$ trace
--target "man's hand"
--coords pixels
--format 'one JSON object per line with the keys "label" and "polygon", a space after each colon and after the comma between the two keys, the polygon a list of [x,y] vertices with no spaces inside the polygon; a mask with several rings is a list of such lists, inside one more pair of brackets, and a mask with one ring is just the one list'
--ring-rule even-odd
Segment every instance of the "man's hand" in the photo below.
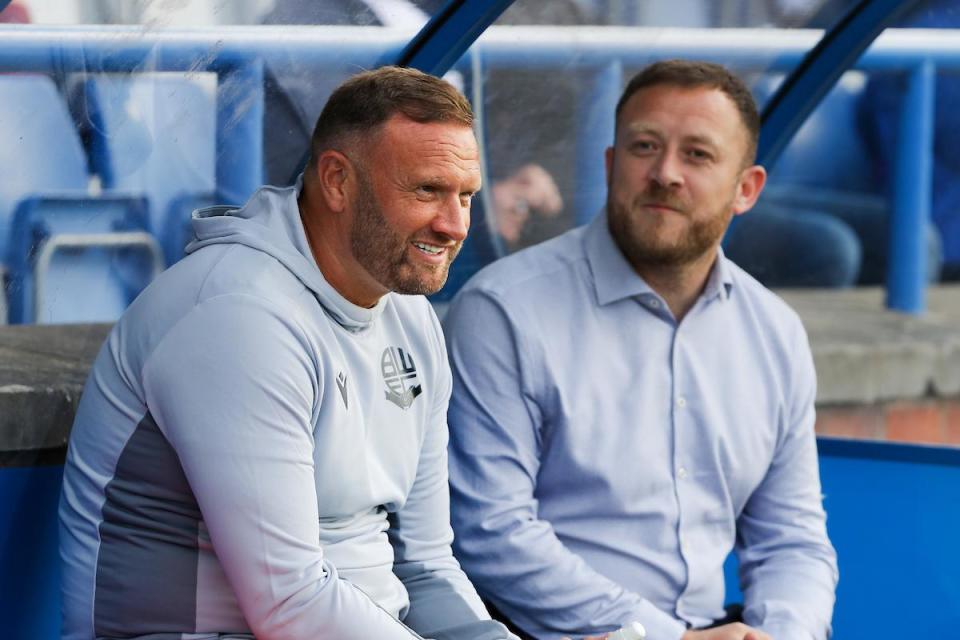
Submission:
{"label": "man's hand", "polygon": [[684,633],[681,640],[773,640],[768,634],[738,622],[724,625],[708,629],[696,630],[690,630]]}
{"label": "man's hand", "polygon": [[526,164],[509,177],[494,184],[492,188],[493,205],[496,212],[498,233],[509,243],[514,243],[519,240],[522,230],[531,213],[546,216],[554,216],[560,213],[563,207],[563,201],[558,188],[553,178],[542,166],[535,164]]}

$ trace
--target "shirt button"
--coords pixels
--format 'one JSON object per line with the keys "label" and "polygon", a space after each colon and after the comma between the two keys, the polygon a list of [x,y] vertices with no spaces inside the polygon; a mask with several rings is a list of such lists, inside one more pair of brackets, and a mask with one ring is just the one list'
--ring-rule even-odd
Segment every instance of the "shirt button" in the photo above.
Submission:
{"label": "shirt button", "polygon": [[681,396],[677,398],[676,403],[678,407],[683,408],[686,406],[686,399],[682,396]]}
{"label": "shirt button", "polygon": [[677,474],[680,479],[684,479],[687,478],[688,474],[687,469],[686,471],[685,467],[681,467],[677,470]]}
{"label": "shirt button", "polygon": [[661,306],[659,300],[652,298],[648,300],[648,305],[650,308],[657,309]]}

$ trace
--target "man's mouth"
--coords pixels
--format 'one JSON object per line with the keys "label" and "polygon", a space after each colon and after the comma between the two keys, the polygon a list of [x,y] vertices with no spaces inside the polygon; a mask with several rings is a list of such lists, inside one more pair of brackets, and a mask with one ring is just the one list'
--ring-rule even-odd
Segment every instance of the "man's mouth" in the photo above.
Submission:
{"label": "man's mouth", "polygon": [[429,255],[438,255],[444,251],[446,247],[415,241],[414,240],[413,245],[423,252]]}
{"label": "man's mouth", "polygon": [[661,201],[645,201],[640,203],[640,207],[656,209],[668,210],[680,213],[684,213],[684,209],[676,203]]}

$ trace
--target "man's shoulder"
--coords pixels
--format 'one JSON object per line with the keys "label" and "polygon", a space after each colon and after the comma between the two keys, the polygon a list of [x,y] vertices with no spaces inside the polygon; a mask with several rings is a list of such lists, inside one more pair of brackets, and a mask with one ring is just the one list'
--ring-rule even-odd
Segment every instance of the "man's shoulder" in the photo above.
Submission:
{"label": "man's shoulder", "polygon": [[580,227],[536,245],[524,249],[489,264],[468,281],[460,293],[483,292],[499,298],[513,300],[519,303],[544,295],[549,295],[578,278],[587,266],[583,243],[584,228]]}
{"label": "man's shoulder", "polygon": [[733,282],[734,295],[743,302],[758,319],[765,323],[776,332],[781,333],[788,331],[792,332],[798,330],[805,333],[799,314],[776,293],[762,284],[743,269],[725,257],[727,267]]}

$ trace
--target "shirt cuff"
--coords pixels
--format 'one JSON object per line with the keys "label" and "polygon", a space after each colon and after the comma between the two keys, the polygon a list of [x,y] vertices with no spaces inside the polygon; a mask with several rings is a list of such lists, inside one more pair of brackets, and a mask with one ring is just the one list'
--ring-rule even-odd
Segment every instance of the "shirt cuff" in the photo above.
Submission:
{"label": "shirt cuff", "polygon": [[[634,618],[630,620],[623,620],[624,625],[637,621],[643,625],[647,633],[648,640],[680,640],[687,629],[686,624],[678,620],[656,607],[648,601],[644,601],[634,612]],[[782,640],[777,636],[775,640]]]}
{"label": "shirt cuff", "polygon": [[796,622],[786,621],[770,621],[758,626],[758,628],[768,634],[776,640],[823,640],[827,636],[822,637],[818,637],[814,635],[807,629]]}

